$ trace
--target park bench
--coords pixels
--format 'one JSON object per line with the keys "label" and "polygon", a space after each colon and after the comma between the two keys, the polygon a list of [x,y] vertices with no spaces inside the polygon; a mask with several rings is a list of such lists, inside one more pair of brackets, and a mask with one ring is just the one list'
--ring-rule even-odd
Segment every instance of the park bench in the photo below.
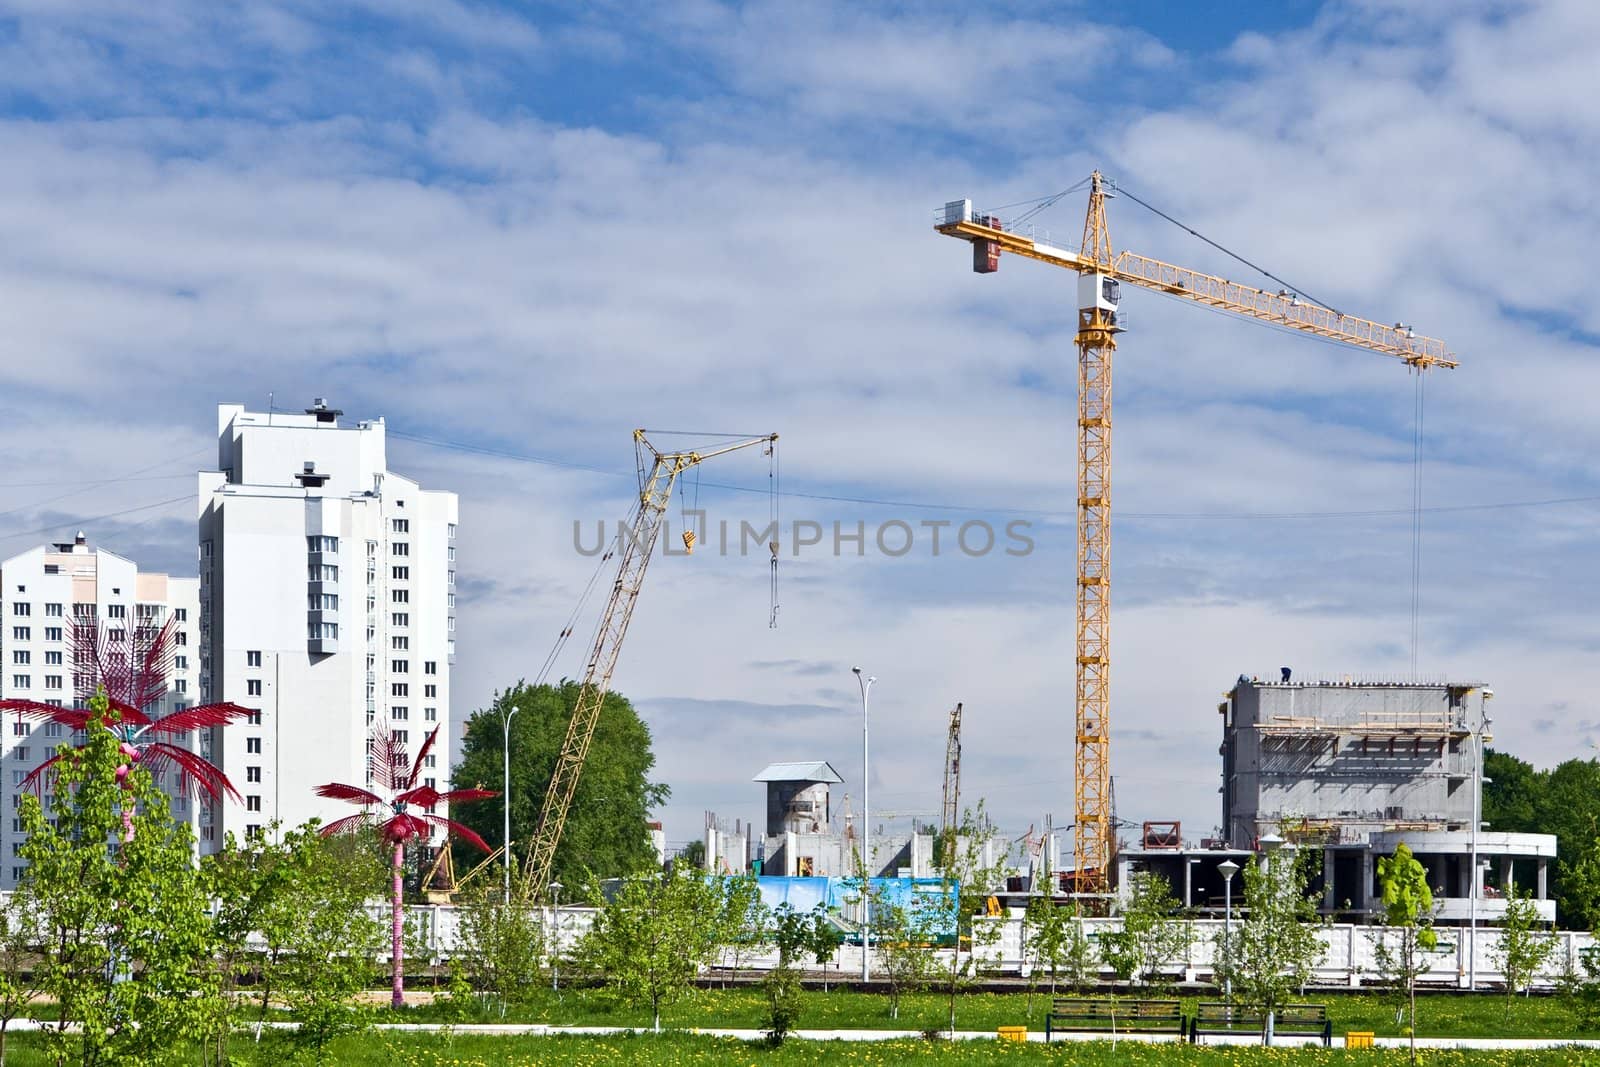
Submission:
{"label": "park bench", "polygon": [[[1189,1025],[1189,1038],[1192,1043],[1198,1043],[1202,1035],[1261,1034],[1265,1028],[1265,1012],[1257,1007],[1224,1003],[1202,1002],[1197,1007],[1196,1013]],[[1278,1007],[1274,1019],[1274,1035],[1319,1037],[1325,1046],[1332,1046],[1332,1024],[1328,1018],[1326,1004],[1295,1004]]]}
{"label": "park bench", "polygon": [[1172,1032],[1182,1041],[1187,1021],[1177,1000],[1115,1000],[1103,998],[1059,998],[1054,1000],[1046,1020],[1046,1042],[1058,1031]]}

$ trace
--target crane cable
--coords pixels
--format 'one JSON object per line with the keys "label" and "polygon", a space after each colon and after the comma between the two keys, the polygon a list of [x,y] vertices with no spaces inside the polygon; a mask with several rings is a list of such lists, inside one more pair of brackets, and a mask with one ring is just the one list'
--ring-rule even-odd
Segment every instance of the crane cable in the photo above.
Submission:
{"label": "crane cable", "polygon": [[1199,232],[1136,196],[1114,181],[1108,179],[1107,184],[1119,194],[1124,196],[1231,258],[1279,284],[1289,291],[1342,317],[1343,313],[1331,305],[1312,296],[1303,289],[1289,283],[1280,277]]}
{"label": "crane cable", "polygon": [[779,512],[781,492],[781,471],[778,455],[778,441],[769,441],[767,452],[769,459],[769,526],[772,531],[770,570],[769,611],[769,629],[776,629],[778,624],[779,605],[778,598],[779,524]]}
{"label": "crane cable", "polygon": [[[574,631],[576,622],[590,598],[601,574],[606,565],[615,556],[615,547],[602,554],[584,589],[544,661],[534,681],[535,686],[543,684]],[[619,527],[616,540],[620,540],[624,533]]]}
{"label": "crane cable", "polygon": [[1424,371],[1420,367],[1415,370],[1416,378],[1414,408],[1412,523],[1410,666],[1413,683],[1418,679],[1418,658],[1420,635],[1420,592],[1422,524],[1423,520],[1422,471],[1422,450],[1424,427]]}

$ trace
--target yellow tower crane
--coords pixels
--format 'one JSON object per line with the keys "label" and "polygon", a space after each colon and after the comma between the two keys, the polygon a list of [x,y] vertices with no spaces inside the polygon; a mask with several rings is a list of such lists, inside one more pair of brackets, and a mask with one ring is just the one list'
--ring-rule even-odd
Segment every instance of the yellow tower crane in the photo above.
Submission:
{"label": "yellow tower crane", "polygon": [[1078,273],[1078,525],[1076,601],[1075,770],[1074,871],[1079,893],[1104,893],[1113,833],[1110,776],[1110,611],[1112,360],[1116,348],[1122,283],[1140,286],[1217,309],[1396,357],[1417,371],[1458,365],[1442,341],[1420,336],[1402,323],[1391,326],[1344,314],[1285,288],[1273,293],[1126,251],[1113,255],[1104,204],[1114,185],[1096,171],[1089,179],[1089,200],[1081,250],[1072,252],[1005,229],[993,215],[974,215],[970,199],[945,204],[937,231],[972,243],[976,273],[994,273],[1002,253],[1014,254]]}
{"label": "yellow tower crane", "polygon": [[[597,630],[585,675],[543,805],[526,864],[522,893],[530,900],[542,899],[548,888],[555,855],[643,580],[678,480],[687,471],[712,458],[761,444],[770,457],[778,439],[777,433],[737,440],[702,451],[659,451],[646,437],[646,430],[634,430],[640,497],[629,527],[620,534],[619,561],[612,591]],[[692,552],[695,532],[688,528],[683,533],[686,550]]]}

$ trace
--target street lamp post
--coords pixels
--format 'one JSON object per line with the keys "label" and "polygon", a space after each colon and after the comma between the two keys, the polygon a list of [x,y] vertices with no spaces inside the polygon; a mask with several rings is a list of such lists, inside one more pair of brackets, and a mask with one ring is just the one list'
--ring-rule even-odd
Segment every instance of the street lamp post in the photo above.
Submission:
{"label": "street lamp post", "polygon": [[1231,860],[1226,860],[1218,865],[1217,870],[1225,878],[1225,916],[1224,939],[1224,993],[1225,999],[1231,1000],[1231,956],[1232,952],[1231,931],[1231,885],[1234,877],[1240,869],[1240,865]]}
{"label": "street lamp post", "polygon": [[868,719],[870,688],[877,678],[864,675],[860,666],[851,668],[857,678],[862,702],[863,736],[863,811],[862,860],[863,902],[862,925],[862,982],[868,982],[871,938],[870,923],[871,893],[870,810],[869,736]]}
{"label": "street lamp post", "polygon": [[519,709],[513,705],[503,717],[503,789],[502,793],[503,809],[503,902],[509,906],[511,868],[510,813],[511,794],[509,772],[509,723]]}
{"label": "street lamp post", "polygon": [[564,887],[559,881],[552,881],[549,886],[552,897],[552,925],[551,950],[552,990],[559,992],[559,978],[560,926],[559,895]]}
{"label": "street lamp post", "polygon": [[1486,713],[1486,702],[1494,696],[1493,689],[1486,687],[1481,690],[1478,722],[1474,734],[1474,756],[1475,768],[1470,855],[1468,977],[1469,991],[1476,989],[1476,934],[1478,911],[1477,907],[1482,878],[1479,866],[1478,839],[1481,823],[1483,771],[1483,735],[1490,720]]}

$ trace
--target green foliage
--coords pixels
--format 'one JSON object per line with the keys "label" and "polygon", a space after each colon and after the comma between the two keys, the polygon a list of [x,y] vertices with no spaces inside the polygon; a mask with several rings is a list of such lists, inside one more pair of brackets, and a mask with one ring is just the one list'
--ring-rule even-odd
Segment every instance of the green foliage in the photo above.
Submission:
{"label": "green foliage", "polygon": [[54,1055],[91,1067],[116,1060],[146,1061],[172,1041],[200,1039],[216,1016],[219,980],[215,970],[202,964],[212,956],[212,930],[198,873],[192,862],[193,839],[188,827],[169,818],[167,799],[144,768],[134,763],[120,784],[116,772],[126,763],[114,725],[117,718],[102,690],[89,703],[92,718],[83,748],[63,751],[51,786],[49,818],[38,796],[23,793],[19,816],[26,838],[18,853],[28,864],[21,891],[36,909],[44,946],[38,965],[40,985],[60,1006],[60,1021],[49,1034]]}
{"label": "green foliage", "polygon": [[1190,935],[1189,926],[1177,914],[1181,907],[1165,878],[1150,872],[1136,872],[1131,878],[1128,897],[1121,910],[1122,923],[1120,930],[1103,932],[1099,939],[1103,959],[1120,980],[1148,986],[1159,982],[1162,968],[1188,947]]}
{"label": "green foliage", "polygon": [[724,897],[721,888],[687,865],[678,864],[666,873],[650,868],[623,880],[608,903],[598,882],[590,881],[589,902],[599,909],[591,927],[576,949],[581,967],[600,977],[618,1001],[650,1007],[653,1028],[659,1031],[661,1007],[689,993],[699,969],[710,962],[718,946],[718,925],[705,919],[718,913]]}
{"label": "green foliage", "polygon": [[1416,1061],[1416,981],[1428,968],[1427,954],[1437,946],[1437,935],[1431,924],[1434,903],[1425,868],[1413,855],[1409,847],[1401,842],[1392,856],[1378,859],[1378,870],[1385,925],[1401,930],[1399,946],[1391,950],[1386,939],[1380,938],[1375,944],[1374,955],[1380,971],[1405,990],[1409,1012],[1412,1062]]}
{"label": "green foliage", "polygon": [[940,955],[933,960],[932,969],[947,997],[950,1035],[955,1036],[958,995],[977,979],[980,959],[999,941],[1003,931],[1003,921],[989,919],[985,913],[990,894],[1002,882],[1004,857],[1000,854],[994,862],[985,862],[986,846],[995,834],[985,814],[985,804],[980,800],[976,809],[967,809],[954,833],[948,834],[941,866],[948,894],[944,905],[953,910],[957,937],[951,954],[947,957]]}
{"label": "green foliage", "polygon": [[541,914],[536,909],[514,902],[507,906],[498,887],[463,896],[457,903],[457,932],[452,974],[458,967],[464,980],[493,998],[502,1019],[510,1006],[525,1003],[530,994],[544,985],[542,974],[546,939]]}
{"label": "green foliage", "polygon": [[881,886],[875,887],[867,882],[870,899],[870,923],[877,976],[885,981],[888,994],[889,1018],[898,1019],[903,998],[926,987],[934,969],[932,951],[949,928],[950,914],[942,896],[915,892],[906,903],[896,903],[887,896]]}
{"label": "green foliage", "polygon": [[[650,732],[626,698],[613,690],[607,695],[554,859],[552,878],[570,887],[635,871],[655,863],[646,825],[650,811],[667,801],[668,787],[648,781],[654,765]],[[452,781],[462,787],[479,784],[498,790],[503,776],[504,715],[517,709],[511,721],[511,826],[532,828],[537,825],[542,805],[581,686],[565,680],[557,686],[519,683],[467,719],[462,738],[462,759],[452,770]],[[454,809],[451,816],[493,844],[502,838],[503,796]],[[464,869],[474,863],[464,850],[455,857]],[[525,855],[529,839],[514,842],[517,854]],[[472,848],[457,842],[458,850]]]}
{"label": "green foliage", "polygon": [[1041,968],[1049,977],[1049,994],[1054,995],[1062,979],[1072,991],[1080,991],[1094,984],[1098,974],[1099,952],[1094,940],[1087,933],[1085,925],[1072,908],[1060,906],[1046,896],[1031,900],[1024,916],[1023,934],[1024,950],[1031,964],[1030,984]]}
{"label": "green foliage", "polygon": [[8,1033],[11,1022],[28,1009],[34,997],[41,992],[42,971],[35,965],[34,950],[44,939],[38,910],[32,902],[28,884],[25,880],[21,886],[0,904],[0,1067],[5,1065]]}
{"label": "green foliage", "polygon": [[1234,923],[1231,935],[1218,936],[1219,976],[1229,979],[1235,999],[1266,1014],[1275,1012],[1309,981],[1326,951],[1316,927],[1317,914],[1315,900],[1307,895],[1309,868],[1307,854],[1284,851],[1269,859],[1244,866],[1244,915]]}
{"label": "green foliage", "polygon": [[769,929],[770,912],[761,899],[758,881],[752,873],[719,879],[723,896],[715,917],[717,942],[722,946],[736,981],[744,958],[749,952],[757,951],[766,940]]}
{"label": "green foliage", "polygon": [[1547,771],[1538,771],[1526,762],[1501,752],[1487,751],[1484,760],[1483,816],[1495,831],[1550,833],[1555,835],[1561,860],[1550,873],[1550,896],[1557,901],[1557,920],[1563,928],[1589,930],[1600,926],[1600,764],[1592,759],[1570,759]]}
{"label": "green foliage", "polygon": [[1510,1016],[1511,998],[1518,992],[1526,989],[1534,976],[1547,960],[1555,946],[1555,940],[1541,929],[1537,910],[1528,892],[1521,892],[1508,899],[1505,916],[1500,927],[1500,940],[1490,949],[1490,958],[1505,978],[1506,992],[1506,1018]]}

